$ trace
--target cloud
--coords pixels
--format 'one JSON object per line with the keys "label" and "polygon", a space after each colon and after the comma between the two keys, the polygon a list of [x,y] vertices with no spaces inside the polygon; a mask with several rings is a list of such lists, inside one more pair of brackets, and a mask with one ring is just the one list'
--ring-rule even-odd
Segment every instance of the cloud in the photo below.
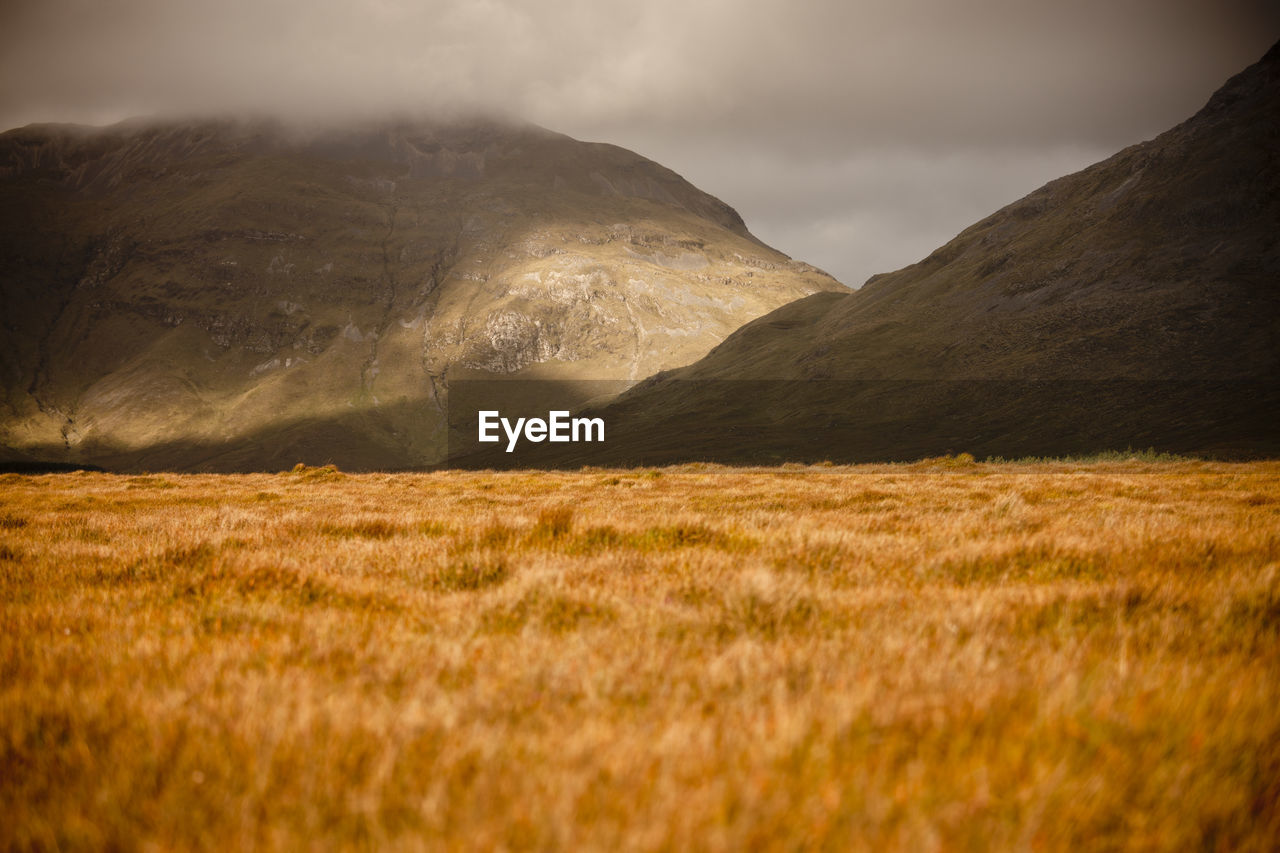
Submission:
{"label": "cloud", "polygon": [[103,123],[137,115],[254,112],[290,117],[339,119],[392,112],[484,112],[516,115],[577,137],[612,141],[653,157],[738,207],[758,234],[784,234],[783,251],[833,265],[839,278],[865,277],[839,235],[882,233],[859,256],[880,259],[874,246],[934,244],[968,224],[942,212],[966,216],[1034,188],[1026,179],[1077,160],[1063,151],[1105,153],[1150,136],[1192,114],[1227,77],[1260,56],[1280,33],[1280,7],[1271,0],[655,0],[363,0],[9,0],[0,6],[0,126],[52,120]]}
{"label": "cloud", "polygon": [[472,107],[525,114],[533,120],[605,127],[638,124],[734,134],[762,132],[817,147],[935,137],[968,142],[1127,138],[1241,65],[1241,55],[1257,56],[1280,29],[1280,12],[1257,0],[1082,0],[1027,3],[1023,0],[751,0],[648,0],[644,3],[500,0],[365,0],[20,0],[5,6],[0,73],[0,115],[9,120],[86,112],[209,112],[241,109],[316,114]]}

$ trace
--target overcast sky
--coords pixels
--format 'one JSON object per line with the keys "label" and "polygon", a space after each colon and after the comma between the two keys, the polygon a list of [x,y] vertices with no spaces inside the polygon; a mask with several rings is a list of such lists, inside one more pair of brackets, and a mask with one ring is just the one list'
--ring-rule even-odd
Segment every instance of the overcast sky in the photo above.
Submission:
{"label": "overcast sky", "polygon": [[510,113],[579,138],[617,143],[657,160],[737,208],[757,236],[785,252],[828,270],[849,285],[918,260],[972,222],[1052,179],[1165,130],[1195,112],[1225,79],[1257,59],[1280,37],[1280,3],[1268,0],[528,0],[0,0],[0,127],[45,121],[103,124],[138,115],[248,111],[328,117],[356,113],[461,109]]}

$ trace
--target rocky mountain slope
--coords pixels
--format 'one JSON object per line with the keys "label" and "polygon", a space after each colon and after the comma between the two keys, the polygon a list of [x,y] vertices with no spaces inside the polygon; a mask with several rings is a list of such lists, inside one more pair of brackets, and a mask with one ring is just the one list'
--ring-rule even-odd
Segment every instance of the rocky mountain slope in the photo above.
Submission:
{"label": "rocky mountain slope", "polygon": [[1193,119],[1076,174],[1054,181],[974,225],[918,264],[870,279],[858,292],[815,294],[751,322],[694,365],[654,377],[605,411],[629,436],[609,449],[615,461],[798,459],[903,459],[959,451],[1009,456],[1123,449],[1128,445],[1231,456],[1280,452],[1276,379],[1280,374],[1280,51],[1279,45],[1255,65],[1230,80]]}
{"label": "rocky mountain slope", "polygon": [[111,468],[256,469],[332,461],[349,468],[404,468],[438,462],[444,454],[443,414],[449,381],[476,377],[631,380],[695,360],[746,321],[804,295],[844,289],[829,276],[760,244],[732,209],[655,163],[615,146],[579,142],[539,128],[478,121],[447,124],[416,122],[305,130],[261,122],[128,123],[104,129],[35,125],[0,135],[0,444],[6,459],[93,463]]}

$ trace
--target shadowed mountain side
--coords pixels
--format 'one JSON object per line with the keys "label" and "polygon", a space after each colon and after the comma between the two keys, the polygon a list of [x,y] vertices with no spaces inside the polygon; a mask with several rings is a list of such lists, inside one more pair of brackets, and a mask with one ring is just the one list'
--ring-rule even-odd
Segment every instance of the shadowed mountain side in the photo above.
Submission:
{"label": "shadowed mountain side", "polygon": [[56,473],[65,473],[81,471],[105,471],[99,466],[87,465],[65,462],[46,462],[35,459],[10,459],[0,458],[0,474],[34,475]]}
{"label": "shadowed mountain side", "polygon": [[1007,381],[951,380],[792,381],[676,380],[658,386],[652,396],[641,388],[602,408],[581,413],[605,420],[608,439],[602,444],[519,444],[512,454],[499,447],[450,459],[450,464],[470,468],[499,468],[657,465],[702,461],[730,464],[775,464],[788,461],[854,463],[904,461],[961,452],[1006,458],[1081,455],[1135,448],[1229,460],[1280,456],[1280,382],[1260,380],[1214,381]]}
{"label": "shadowed mountain side", "polygon": [[[394,452],[379,429],[325,433],[332,456],[350,454],[361,467],[421,467],[443,459],[444,443],[421,439],[443,425],[447,384],[457,376],[640,377],[698,358],[745,321],[814,290],[842,288],[828,276],[758,243],[732,209],[659,165],[615,146],[579,142],[535,127],[482,122],[453,125],[407,122],[305,132],[264,122],[205,122],[180,124],[129,123],[105,129],[33,126],[0,137],[0,447],[53,461],[118,463],[120,448],[171,448],[161,467],[183,468],[177,448],[228,448],[256,436],[291,435],[281,424],[383,423],[400,444]],[[278,454],[265,446],[257,456],[237,456],[236,466],[272,467]]]}
{"label": "shadowed mountain side", "polygon": [[792,303],[750,324],[679,375],[685,378],[1164,378],[1168,379],[1268,377],[1280,372],[1280,92],[1280,44],[1260,62],[1227,83],[1195,117],[1151,141],[1130,147],[1093,167],[1052,182],[971,227],[918,264],[870,280],[859,292]]}
{"label": "shadowed mountain side", "polygon": [[[422,421],[423,407],[403,402],[365,411],[278,420],[265,428],[224,440],[171,439],[138,446],[126,446],[99,441],[79,449],[85,459],[93,459],[93,464],[60,461],[66,451],[56,445],[30,448],[26,459],[0,463],[0,467],[15,466],[99,467],[109,471],[127,473],[172,471],[179,472],[232,473],[271,472],[293,468],[298,462],[311,466],[333,464],[349,472],[426,470],[427,464],[405,464],[403,425]],[[434,418],[424,428],[435,431],[443,449],[444,436]]]}
{"label": "shadowed mountain side", "polygon": [[[966,230],[920,263],[872,280],[851,294],[822,293],[801,299],[749,323],[693,365],[655,375],[603,411],[616,420],[629,413],[654,426],[636,433],[637,457],[697,458],[685,434],[700,417],[736,433],[740,448],[714,451],[711,459],[760,453],[785,458],[910,458],[952,450],[1008,456],[1152,446],[1189,452],[1276,453],[1273,382],[1280,366],[1280,44],[1260,62],[1229,81],[1195,117],[1154,139],[1051,183]],[[799,429],[782,428],[770,417],[733,402],[752,386]],[[996,397],[960,383],[963,393],[943,391],[951,380],[995,381]],[[790,380],[795,386],[753,386],[739,380]],[[1207,401],[1195,399],[1196,382],[1206,382]],[[1047,396],[1034,383],[1054,380],[1079,382],[1050,384]],[[1058,392],[1069,395],[1072,406],[1055,405]],[[849,400],[832,389],[851,388]]]}
{"label": "shadowed mountain side", "polygon": [[[983,457],[1064,456],[1137,448],[1231,460],[1280,456],[1280,381],[1063,382],[906,381],[733,381],[677,382],[663,390],[662,407],[652,405],[642,390],[607,406],[583,409],[574,404],[591,396],[574,387],[607,383],[526,383],[542,391],[538,404],[524,400],[530,411],[563,404],[581,416],[605,419],[605,442],[555,445],[521,442],[514,453],[505,452],[506,441],[483,450],[469,440],[445,464],[449,467],[484,469],[656,465],[705,460],[727,464],[775,464],[788,461],[853,463],[910,460],[964,451]],[[349,472],[419,470],[434,466],[404,464],[402,425],[422,422],[422,405],[394,404],[374,410],[281,421],[247,435],[221,441],[170,440],[133,448],[100,443],[84,449],[94,463],[59,459],[59,446],[34,447],[26,455],[0,454],[0,471],[37,472],[98,467],[125,473],[172,471],[231,473],[286,470],[300,462],[312,466],[334,464]],[[457,429],[474,435],[474,411],[457,410],[450,415]],[[516,391],[508,398],[516,404],[530,395]]]}
{"label": "shadowed mountain side", "polygon": [[[612,398],[632,383],[626,380],[506,380],[460,380],[450,389],[447,421],[431,398],[401,401],[368,408],[297,418],[280,418],[260,430],[221,439],[167,439],[132,446],[94,439],[81,443],[70,461],[59,445],[36,446],[23,453],[0,448],[0,471],[42,472],[85,468],[128,473],[170,471],[221,473],[274,472],[302,463],[309,466],[333,464],[348,472],[423,470],[438,466],[421,460],[425,457],[441,460],[475,446],[475,409],[501,407],[505,416],[546,414],[550,407],[577,410]],[[405,451],[412,446],[430,449],[416,458]]]}

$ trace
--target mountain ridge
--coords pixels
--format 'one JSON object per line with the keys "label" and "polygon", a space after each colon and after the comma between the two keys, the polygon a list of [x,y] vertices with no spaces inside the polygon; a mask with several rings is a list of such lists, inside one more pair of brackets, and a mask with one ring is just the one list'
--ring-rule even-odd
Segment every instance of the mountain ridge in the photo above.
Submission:
{"label": "mountain ridge", "polygon": [[[937,303],[959,286],[1002,288],[1006,304],[997,307],[1017,310],[1032,297],[1081,297],[1080,279],[1090,287],[1135,288],[1140,284],[1124,277],[1124,271],[1109,263],[1071,277],[1067,268],[1073,261],[1078,265],[1100,251],[1098,233],[1122,218],[1127,223],[1155,218],[1163,233],[1127,250],[1150,265],[1171,249],[1178,253],[1176,260],[1202,263],[1227,287],[1243,280],[1247,286],[1260,285],[1245,298],[1265,297],[1269,320],[1275,319],[1275,287],[1265,290],[1280,272],[1276,258],[1277,234],[1270,226],[1280,223],[1280,206],[1270,188],[1280,185],[1280,165],[1272,143],[1280,133],[1280,48],[1277,44],[1256,66],[1233,77],[1196,115],[1150,141],[1133,145],[1084,170],[1055,180],[971,226],[923,260],[895,272],[875,276],[858,292],[831,298],[819,329],[832,330],[897,297]],[[1201,156],[1183,149],[1200,141],[1212,129],[1220,134],[1213,142],[1220,153],[1209,176],[1182,173],[1181,180],[1209,184],[1207,193],[1185,193],[1171,211],[1169,193],[1136,199],[1143,174],[1162,157],[1178,158],[1168,167],[1179,170]],[[1067,224],[1033,236],[1041,252],[1017,273],[1004,272],[1021,231],[1009,236],[1010,225],[1043,216],[1060,193],[1097,196],[1097,182],[1111,183],[1094,212],[1074,203],[1066,212]],[[1277,341],[1271,336],[1254,350],[1258,359],[1213,360],[1208,375],[1184,374],[1158,378],[1228,378],[1233,375],[1270,375],[1276,371]],[[785,306],[747,325],[773,328],[799,321],[799,306]],[[1166,283],[1186,287],[1191,271],[1168,273],[1176,264],[1166,262],[1157,271]],[[1244,106],[1252,120],[1229,120],[1226,135],[1216,118]],[[1251,127],[1250,151],[1242,151],[1233,135]],[[717,346],[702,366],[736,345],[733,338]],[[1228,238],[1247,239],[1249,245],[1223,246]],[[976,255],[969,267],[958,264],[969,251]],[[1078,378],[1116,378],[1103,373],[1085,373]],[[1242,235],[1232,230],[1248,226],[1258,233]],[[1235,183],[1236,193],[1221,193],[1218,188]],[[1128,233],[1121,239],[1137,241],[1147,235]],[[1068,189],[1074,183],[1087,183],[1084,192]],[[977,307],[988,313],[994,306],[985,301]],[[1102,222],[1088,222],[1095,215],[1105,217]],[[691,366],[688,373],[695,376],[700,366]],[[1233,373],[1235,363],[1244,373]],[[994,378],[987,372],[977,378]]]}
{"label": "mountain ridge", "polygon": [[[0,135],[0,308],[8,320],[0,350],[0,442],[11,456],[147,467],[149,446],[223,447],[234,468],[268,468],[297,461],[344,461],[360,467],[421,467],[441,460],[446,387],[455,375],[630,380],[696,358],[747,319],[809,292],[843,287],[824,273],[763,246],[730,206],[693,186],[669,169],[617,146],[581,142],[541,128],[485,120],[454,125],[402,122],[301,130],[251,120],[164,124],[130,122],[102,129],[28,127]],[[332,445],[298,437],[307,459],[290,459],[288,443],[246,458],[236,438],[271,433],[274,424],[343,423],[349,437]],[[217,457],[191,460],[191,466],[219,469]],[[182,469],[185,463],[170,453],[162,464]]]}
{"label": "mountain ridge", "polygon": [[[1234,76],[1193,116],[1151,140],[1130,146],[1079,172],[1056,179],[974,224],[916,264],[872,278],[856,292],[812,294],[749,322],[692,365],[660,373],[631,389],[602,414],[628,423],[628,438],[598,462],[814,460],[881,461],[964,451],[1000,456],[1051,455],[1142,447],[1231,456],[1279,453],[1280,335],[1280,49],[1277,44],[1256,64]],[[693,445],[681,438],[694,423],[713,437]],[[754,412],[733,405],[740,396],[758,401]]]}

